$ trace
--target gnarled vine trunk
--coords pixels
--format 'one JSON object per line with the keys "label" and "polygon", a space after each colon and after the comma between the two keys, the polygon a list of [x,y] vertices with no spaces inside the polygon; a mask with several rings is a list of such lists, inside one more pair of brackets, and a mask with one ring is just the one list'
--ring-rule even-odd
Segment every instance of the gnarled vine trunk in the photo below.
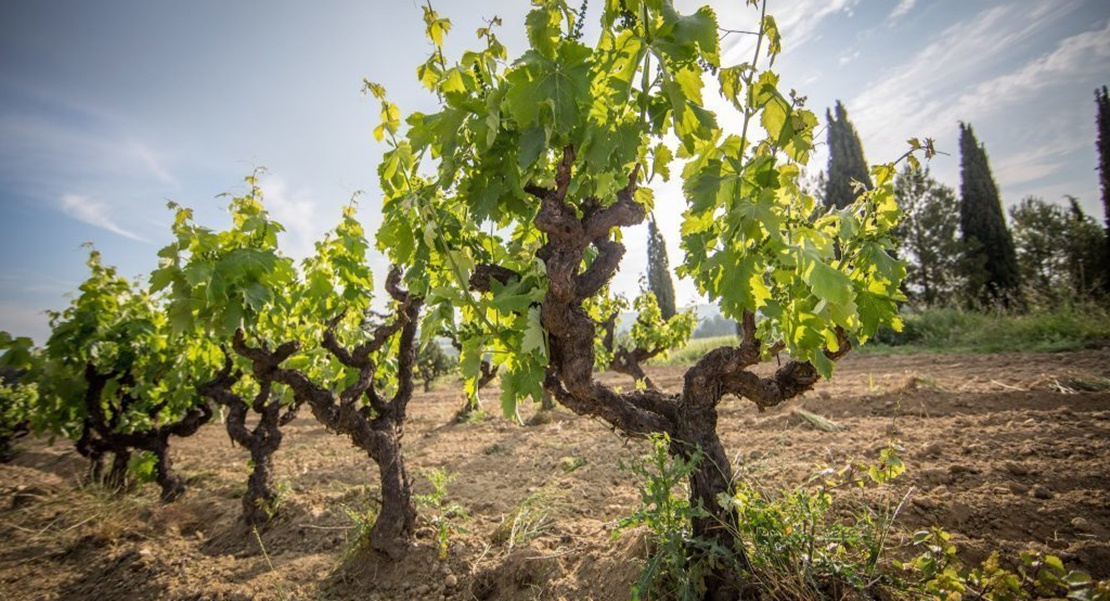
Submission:
{"label": "gnarled vine trunk", "polygon": [[495,379],[499,370],[498,366],[492,365],[489,361],[482,359],[480,363],[480,374],[473,398],[467,396],[464,400],[462,406],[455,416],[455,421],[464,421],[470,416],[478,412],[481,408],[481,401],[480,394],[483,389]]}
{"label": "gnarled vine trunk", "polygon": [[[370,534],[370,547],[396,560],[403,556],[412,543],[417,515],[412,490],[412,481],[405,466],[402,445],[408,403],[414,391],[415,337],[423,301],[400,288],[401,271],[393,267],[386,281],[386,289],[399,306],[393,321],[374,330],[370,340],[351,349],[344,348],[335,337],[333,329],[338,321],[334,319],[325,332],[322,346],[344,365],[358,371],[358,380],[338,393],[329,386],[315,382],[299,370],[275,367],[272,380],[290,386],[298,402],[307,404],[316,418],[330,430],[348,436],[355,446],[365,451],[379,467],[382,507]],[[398,332],[400,337],[397,361],[397,390],[390,399],[383,398],[374,386],[375,363],[372,354],[381,350]],[[241,331],[236,334],[234,345],[236,352],[253,360],[265,351],[248,347]],[[288,343],[290,354],[298,349],[296,344]]]}
{"label": "gnarled vine trunk", "polygon": [[[155,479],[161,489],[161,501],[169,503],[180,497],[185,492],[185,482],[172,470],[172,461],[169,455],[169,440],[171,436],[184,437],[191,436],[212,417],[211,407],[204,402],[188,410],[175,422],[140,431],[119,432],[120,419],[137,401],[132,397],[124,393],[116,403],[108,403],[115,410],[106,414],[102,397],[108,383],[117,377],[124,384],[132,383],[129,374],[101,374],[93,363],[88,363],[85,370],[86,387],[85,400],[86,415],[81,436],[75,445],[79,453],[90,460],[92,477],[115,490],[123,490],[129,486],[128,467],[132,452],[136,450],[150,452],[155,456]],[[164,406],[156,405],[145,411],[153,424]],[[102,473],[105,456],[110,453],[114,456],[112,466],[107,476]]]}
{"label": "gnarled vine trunk", "polygon": [[[623,245],[609,238],[612,228],[634,226],[646,218],[645,208],[634,200],[638,168],[612,204],[604,206],[596,199],[586,198],[573,205],[566,198],[576,153],[568,145],[557,168],[554,188],[529,186],[525,189],[542,201],[534,223],[548,238],[538,254],[545,264],[549,286],[541,308],[542,325],[548,333],[549,366],[543,386],[574,413],[601,418],[625,434],[636,438],[664,432],[671,437],[671,454],[687,459],[700,451],[702,458],[690,480],[690,502],[706,511],[706,516],[693,520],[693,536],[735,549],[742,562],[744,555],[734,536],[736,516],[718,502],[718,497],[731,491],[734,472],[717,432],[717,406],[725,395],[732,394],[753,400],[760,408],[776,405],[812,387],[819,377],[811,364],[788,360],[772,377],[762,378],[747,370],[761,360],[760,344],[755,335],[755,315],[745,314],[741,345],[712,350],[685,374],[683,390],[678,394],[668,394],[652,388],[627,392],[617,392],[593,379],[594,341],[598,326],[583,308],[583,302],[600,291],[613,276],[625,251]],[[735,599],[744,590],[740,575],[718,566],[707,580],[707,599]],[[489,281],[471,280],[474,290],[489,291]],[[591,245],[597,252],[591,263],[586,264],[586,251]],[[829,355],[833,360],[848,351],[847,341],[842,339],[841,352]]]}
{"label": "gnarled vine trunk", "polygon": [[[263,348],[251,356],[253,374],[259,385],[259,390],[251,404],[231,390],[242,375],[237,372],[233,373],[231,358],[225,355],[225,365],[213,380],[200,386],[198,392],[229,409],[225,424],[230,439],[250,452],[252,469],[242,502],[244,522],[253,526],[267,523],[274,515],[278,499],[273,480],[273,456],[280,446],[283,436],[281,428],[296,417],[298,404],[294,403],[283,413],[281,399],[272,394],[273,372],[280,364],[292,354],[294,346],[284,345],[271,354]],[[246,417],[251,410],[260,416],[253,430],[246,429]]]}
{"label": "gnarled vine trunk", "polygon": [[404,554],[413,536],[417,514],[413,496],[412,480],[406,468],[401,445],[402,429],[389,427],[380,429],[377,433],[373,451],[368,451],[370,456],[378,465],[381,488],[382,504],[376,521],[370,532],[371,547],[379,551],[384,552],[392,558],[397,558]]}

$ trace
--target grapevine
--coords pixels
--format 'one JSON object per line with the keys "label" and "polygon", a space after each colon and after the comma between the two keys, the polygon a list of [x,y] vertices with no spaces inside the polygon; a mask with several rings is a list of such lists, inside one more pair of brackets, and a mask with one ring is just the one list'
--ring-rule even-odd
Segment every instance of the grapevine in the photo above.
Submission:
{"label": "grapevine", "polygon": [[[574,412],[602,419],[627,436],[669,435],[671,453],[686,460],[698,453],[703,458],[691,480],[691,502],[706,513],[693,519],[693,534],[728,546],[725,525],[733,518],[715,500],[730,487],[732,468],[715,429],[717,405],[725,395],[737,395],[767,408],[800,394],[833,372],[835,361],[886,325],[898,329],[897,305],[904,266],[890,255],[899,212],[892,194],[893,165],[873,168],[875,187],[843,211],[826,211],[798,185],[802,166],[809,160],[817,119],[794,94],[785,97],[770,66],[782,48],[776,21],[759,5],[757,44],[750,62],[721,66],[717,17],[708,6],[683,16],[668,0],[606,1],[598,41],[589,47],[574,35],[577,23],[563,0],[537,2],[525,21],[530,48],[510,64],[495,62],[481,84],[443,78],[430,87],[444,100],[436,114],[413,114],[402,123],[382,110],[390,146],[381,170],[385,218],[377,240],[394,261],[409,267],[410,286],[427,291],[429,325],[456,333],[463,348],[461,367],[471,389],[479,376],[479,358],[489,353],[500,366],[503,410],[512,416],[523,399],[541,400],[545,392]],[[681,230],[685,255],[679,274],[692,278],[700,291],[745,328],[739,345],[711,350],[687,372],[682,391],[668,394],[649,387],[628,392],[611,389],[593,379],[598,348],[615,358],[616,348],[604,344],[607,315],[596,308],[625,251],[619,231],[643,222],[657,199],[645,175],[666,173],[680,160],[686,206]],[[706,77],[718,80],[720,97],[741,113],[740,131],[728,132],[707,105]],[[764,360],[790,355],[771,377],[759,377],[748,369]],[[738,584],[717,573],[709,586],[725,592]],[[420,237],[414,207],[435,230]],[[431,38],[442,61],[442,39]]]}

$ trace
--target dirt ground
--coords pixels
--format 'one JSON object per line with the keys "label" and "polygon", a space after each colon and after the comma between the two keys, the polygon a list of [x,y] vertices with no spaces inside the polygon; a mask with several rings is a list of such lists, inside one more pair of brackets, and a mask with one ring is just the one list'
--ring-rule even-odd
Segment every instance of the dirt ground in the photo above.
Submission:
{"label": "dirt ground", "polygon": [[[334,600],[439,599],[627,599],[646,546],[635,531],[612,537],[615,521],[635,510],[639,499],[631,473],[620,466],[645,453],[645,443],[624,440],[601,423],[558,409],[540,424],[521,426],[499,417],[496,390],[487,392],[491,417],[472,423],[451,423],[462,397],[454,382],[419,396],[411,404],[404,448],[420,494],[432,491],[424,473],[436,467],[455,475],[444,503],[461,505],[469,517],[455,518],[446,558],[439,557],[432,524],[422,516],[417,546],[398,564],[358,548],[358,526],[377,493],[377,468],[343,438],[324,431],[306,411],[289,428],[275,465],[283,500],[275,521],[255,534],[238,521],[248,468],[246,451],[232,446],[219,423],[206,426],[195,437],[171,442],[175,466],[190,484],[186,497],[170,505],[159,504],[154,484],[118,499],[82,482],[86,467],[67,442],[22,441],[17,459],[0,470],[0,598],[58,600],[113,599],[330,599]],[[935,523],[952,532],[966,560],[981,559],[994,549],[1011,554],[1029,548],[1050,551],[1099,578],[1110,574],[1110,349],[1061,354],[850,356],[841,362],[834,380],[783,406],[760,414],[752,404],[729,399],[721,405],[721,433],[741,472],[767,486],[794,486],[825,467],[843,465],[848,459],[874,460],[894,437],[908,469],[896,491],[909,496],[898,519],[892,547],[914,530]],[[813,429],[792,412],[800,407],[847,427],[839,434]],[[664,389],[678,389],[684,368],[657,367],[648,372]],[[622,376],[605,374],[613,384],[630,385]]]}

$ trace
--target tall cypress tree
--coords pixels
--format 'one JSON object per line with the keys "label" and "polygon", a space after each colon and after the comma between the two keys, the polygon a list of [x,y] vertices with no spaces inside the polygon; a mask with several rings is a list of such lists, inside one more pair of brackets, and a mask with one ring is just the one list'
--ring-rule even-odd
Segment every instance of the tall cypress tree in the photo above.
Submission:
{"label": "tall cypress tree", "polygon": [[1102,202],[1104,207],[1104,214],[1106,234],[1106,245],[1102,263],[1103,273],[1101,277],[1103,290],[1110,295],[1110,96],[1106,85],[1100,90],[1096,89],[1097,121],[1097,146],[1099,157],[1099,170]]}
{"label": "tall cypress tree", "polygon": [[1008,307],[1020,299],[1020,276],[1012,236],[1006,225],[998,190],[991,174],[985,149],[976,139],[970,125],[960,123],[961,173],[961,192],[960,215],[961,234],[967,249],[969,299],[984,305],[1000,303]]}
{"label": "tall cypress tree", "polygon": [[669,264],[664,240],[652,215],[649,221],[648,260],[648,287],[654,294],[663,319],[668,320],[676,314],[675,294],[669,268]]}
{"label": "tall cypress tree", "polygon": [[835,107],[835,113],[827,111],[828,128],[827,141],[829,147],[828,176],[825,186],[825,203],[842,209],[853,202],[858,195],[854,182],[862,183],[869,191],[873,186],[869,176],[869,172],[857,132],[848,118],[847,112],[842,103],[838,100]]}

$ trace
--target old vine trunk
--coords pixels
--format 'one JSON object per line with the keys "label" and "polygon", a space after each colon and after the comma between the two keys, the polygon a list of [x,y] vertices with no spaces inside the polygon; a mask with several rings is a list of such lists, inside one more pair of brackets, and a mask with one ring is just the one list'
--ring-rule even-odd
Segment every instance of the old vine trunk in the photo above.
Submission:
{"label": "old vine trunk", "polygon": [[[393,321],[376,328],[368,340],[352,349],[346,348],[339,343],[333,330],[338,318],[331,323],[325,333],[322,346],[345,367],[357,370],[358,379],[337,394],[330,386],[313,381],[300,370],[281,368],[274,369],[274,381],[287,385],[293,390],[298,403],[306,403],[319,421],[331,430],[348,436],[356,447],[366,452],[379,467],[382,507],[370,534],[370,547],[397,561],[406,553],[413,540],[417,515],[412,490],[412,481],[405,466],[402,445],[408,403],[414,391],[415,340],[422,300],[400,288],[401,271],[394,267],[387,278],[386,289],[397,304]],[[395,393],[388,399],[375,388],[375,354],[385,348],[394,335],[399,335]],[[247,346],[240,335],[236,337],[237,351]]]}
{"label": "old vine trunk", "polygon": [[[283,436],[281,428],[295,418],[298,407],[297,403],[291,404],[283,414],[281,399],[271,393],[275,369],[293,352],[293,345],[283,345],[271,353],[264,348],[249,349],[242,345],[244,352],[240,354],[251,361],[253,375],[260,388],[251,404],[232,390],[241,377],[240,372],[233,372],[231,357],[225,355],[225,364],[215,378],[199,387],[201,394],[227,408],[226,429],[231,440],[250,451],[252,469],[245,494],[242,501],[244,521],[251,526],[265,524],[273,517],[278,500],[273,481],[273,456],[280,446]],[[247,414],[252,410],[259,415],[258,423],[252,431],[246,427]]]}
{"label": "old vine trunk", "polygon": [[[634,200],[639,169],[634,171],[614,202],[605,207],[598,199],[586,198],[574,203],[566,198],[576,154],[572,147],[565,147],[553,188],[529,186],[526,191],[540,199],[541,207],[534,222],[548,239],[537,255],[544,261],[550,284],[541,307],[542,326],[548,333],[549,368],[543,385],[557,400],[577,414],[601,418],[626,435],[638,438],[661,432],[671,436],[671,454],[687,459],[699,452],[702,458],[690,480],[690,502],[707,513],[692,524],[693,536],[736,550],[739,557],[744,558],[732,533],[736,517],[717,500],[731,491],[733,470],[717,432],[717,406],[725,395],[734,394],[751,400],[761,407],[773,406],[812,387],[819,377],[811,364],[789,360],[770,378],[761,378],[747,369],[761,361],[762,350],[755,334],[755,316],[746,312],[741,345],[713,350],[687,372],[682,393],[672,395],[652,388],[620,393],[594,380],[594,342],[598,326],[583,308],[583,301],[600,292],[613,276],[625,251],[623,245],[610,239],[612,228],[634,226],[646,218],[645,208]],[[744,589],[738,575],[721,566],[707,580],[707,599],[734,598]],[[483,277],[471,280],[472,288],[488,292],[490,276],[504,280],[511,276],[491,269],[482,269]],[[848,351],[847,340],[842,336],[841,352],[829,355],[833,360]],[[587,263],[586,250],[592,246],[597,255]],[[775,355],[780,348],[769,349]]]}

